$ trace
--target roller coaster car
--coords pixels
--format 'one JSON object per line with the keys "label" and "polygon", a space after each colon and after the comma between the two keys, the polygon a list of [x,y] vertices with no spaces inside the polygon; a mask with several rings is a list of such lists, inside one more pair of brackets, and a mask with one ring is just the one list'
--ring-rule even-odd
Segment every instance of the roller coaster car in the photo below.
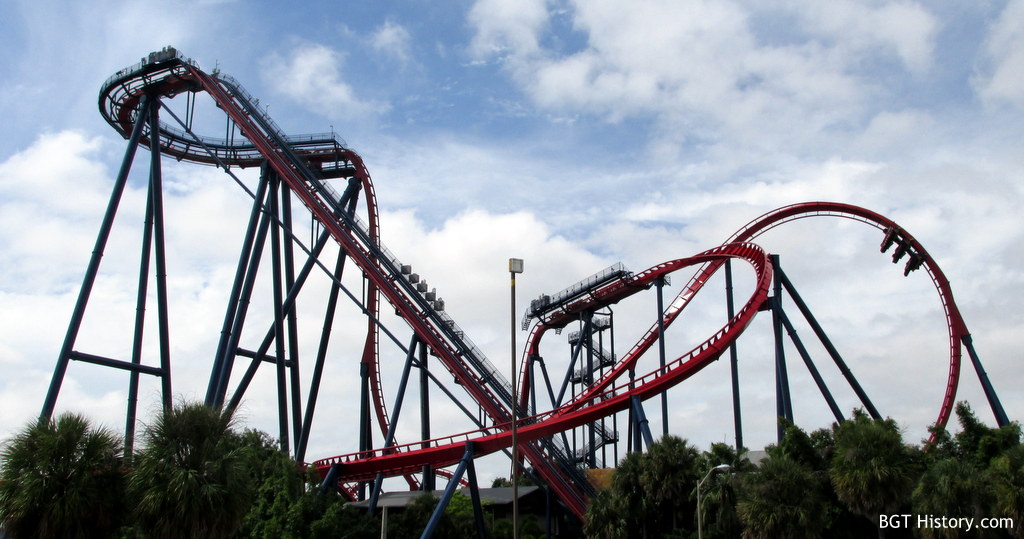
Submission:
{"label": "roller coaster car", "polygon": [[920,268],[923,264],[925,259],[921,254],[917,253],[911,253],[910,257],[907,262],[904,269],[904,276],[908,276],[910,272],[914,271]]}
{"label": "roller coaster car", "polygon": [[143,63],[148,64],[154,64],[178,58],[178,51],[173,47],[168,46],[160,50],[149,53],[147,58],[143,59]]}
{"label": "roller coaster car", "polygon": [[885,235],[880,247],[880,252],[885,252],[895,243],[897,235],[897,230],[893,227],[887,227],[885,230]]}
{"label": "roller coaster car", "polygon": [[895,265],[901,258],[909,252],[909,245],[906,243],[901,241],[894,252],[892,257],[892,261]]}

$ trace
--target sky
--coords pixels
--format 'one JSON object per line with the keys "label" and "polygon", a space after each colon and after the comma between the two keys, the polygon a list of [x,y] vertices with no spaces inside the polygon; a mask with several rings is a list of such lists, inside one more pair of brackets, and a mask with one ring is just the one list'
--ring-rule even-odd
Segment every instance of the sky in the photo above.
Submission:
{"label": "sky", "polygon": [[[620,260],[633,271],[712,248],[763,212],[795,202],[826,200],[860,205],[895,220],[921,242],[947,275],[982,361],[1011,420],[1024,416],[1022,356],[1024,153],[1024,0],[924,2],[898,1],[568,1],[522,0],[347,2],[309,1],[300,8],[266,1],[201,0],[164,2],[13,0],[0,21],[0,113],[5,127],[0,134],[0,438],[7,438],[38,415],[126,143],[97,112],[97,96],[104,79],[169,44],[210,72],[217,68],[238,80],[288,134],[334,132],[363,157],[375,182],[384,245],[430,280],[466,334],[499,366],[510,358],[508,257],[526,260],[517,290],[521,307],[538,294],[555,292]],[[924,271],[906,277],[879,252],[880,232],[852,221],[815,218],[778,228],[757,239],[783,266],[880,410],[898,421],[908,442],[919,442],[939,410],[948,367],[948,338],[938,296]],[[251,200],[219,169],[164,160],[175,399],[202,399]],[[130,341],[145,195],[143,156],[134,169],[76,349],[123,358]],[[734,443],[728,364],[721,360],[670,392],[669,430],[705,449],[712,442]],[[771,323],[763,314],[739,341],[745,444],[756,449],[774,440]],[[308,457],[355,452],[352,422],[358,374],[354,356],[337,344]],[[127,377],[124,373],[73,362],[64,381],[57,411],[80,411],[117,431],[123,430]],[[814,430],[834,421],[793,349],[788,352],[797,423]],[[695,304],[692,317],[668,336],[672,345],[697,344],[725,320],[722,285]],[[616,308],[618,354],[653,322],[654,301],[651,293]],[[247,393],[241,412],[248,425],[275,433],[273,379],[265,377]],[[993,424],[975,373],[965,361],[958,396]],[[546,360],[557,379],[568,365],[564,335],[548,337]],[[299,316],[308,322],[303,345],[314,349],[323,309],[312,299]],[[139,408],[143,425],[159,405],[158,385],[144,380]],[[363,322],[349,311],[331,342],[357,342]],[[394,395],[402,358],[385,350],[385,395]],[[435,421],[434,436],[469,430],[454,419]],[[225,127],[207,103],[212,136]],[[403,423],[398,434],[415,441],[419,426]],[[837,386],[842,409],[860,406]],[[393,320],[398,340],[407,341],[409,330]],[[238,181],[252,185],[255,171],[242,170]],[[649,401],[652,422],[661,420],[660,408]],[[250,325],[271,319],[257,309]],[[825,371],[829,360],[819,352],[815,361]],[[497,460],[488,473],[502,475]]]}

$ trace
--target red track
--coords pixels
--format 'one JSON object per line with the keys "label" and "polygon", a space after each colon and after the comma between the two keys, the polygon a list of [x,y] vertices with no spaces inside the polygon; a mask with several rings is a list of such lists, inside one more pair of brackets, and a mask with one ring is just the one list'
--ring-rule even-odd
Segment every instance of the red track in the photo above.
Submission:
{"label": "red track", "polygon": [[[376,200],[369,174],[360,157],[330,136],[284,137],[267,117],[248,103],[248,94],[228,76],[206,73],[173,50],[115,74],[104,86],[99,105],[107,121],[125,137],[131,132],[142,95],[147,94],[168,98],[183,92],[207,92],[245,137],[239,141],[205,138],[163,126],[158,134],[163,152],[182,160],[222,166],[253,166],[266,162],[284,181],[359,268],[369,283],[366,307],[369,322],[361,361],[369,366],[372,399],[380,430],[386,432],[390,423],[380,381],[377,318],[381,294],[493,421],[495,427],[431,440],[319,460],[314,465],[324,474],[332,464],[339,464],[343,483],[369,480],[379,474],[411,477],[426,464],[436,468],[455,464],[464,454],[466,441],[474,441],[478,456],[510,447],[510,400],[516,399],[525,410],[530,388],[524,360],[519,394],[506,401],[478,365],[469,363],[463,341],[454,339],[437,314],[411,294],[380,254]],[[784,207],[756,218],[722,245],[694,256],[666,262],[627,278],[612,281],[576,301],[541,317],[532,329],[525,351],[527,357],[538,353],[540,341],[549,328],[559,329],[577,319],[580,312],[613,304],[646,288],[665,275],[695,266],[697,271],[662,314],[665,327],[674,322],[707,281],[729,259],[741,259],[754,267],[755,291],[734,317],[706,341],[663,367],[627,383],[618,383],[623,374],[635,369],[638,360],[658,339],[657,321],[634,346],[602,377],[576,397],[556,409],[519,421],[518,434],[521,452],[575,514],[581,517],[586,509],[585,495],[552,463],[539,441],[564,431],[592,422],[627,408],[632,398],[646,399],[661,394],[717,359],[749,324],[767,298],[773,274],[768,255],[750,241],[766,231],[793,220],[815,216],[832,216],[858,220],[883,230],[896,229],[921,255],[942,301],[949,327],[950,345],[949,379],[937,422],[944,425],[952,410],[960,371],[960,340],[968,333],[943,273],[919,243],[891,220],[863,208],[839,203],[813,202]],[[318,173],[344,168],[361,182],[369,223],[365,227],[337,217]]]}

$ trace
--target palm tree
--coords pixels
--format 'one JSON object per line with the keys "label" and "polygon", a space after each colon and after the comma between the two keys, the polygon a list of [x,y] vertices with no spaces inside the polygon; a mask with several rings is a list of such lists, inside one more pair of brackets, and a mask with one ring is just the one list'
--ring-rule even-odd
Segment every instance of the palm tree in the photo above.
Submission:
{"label": "palm tree", "polygon": [[[992,515],[990,508],[992,504],[991,483],[987,474],[977,468],[971,462],[953,458],[933,460],[921,477],[912,495],[914,513],[920,515],[954,515],[962,517],[974,517],[976,521]],[[955,538],[961,536],[963,530],[925,527],[920,527],[917,532],[925,538]]]}
{"label": "palm tree", "polygon": [[993,460],[989,469],[992,482],[995,508],[1000,516],[1012,518],[1017,525],[1011,532],[1016,537],[1024,538],[1024,525],[1019,524],[1024,522],[1024,445],[1019,444]]}
{"label": "palm tree", "polygon": [[736,489],[737,475],[751,471],[755,468],[746,457],[725,443],[713,443],[710,449],[702,455],[701,476],[705,477],[709,470],[722,464],[731,465],[731,470],[726,473],[715,473],[708,476],[701,493],[700,508],[704,529],[704,537],[736,537],[742,532],[742,524],[736,511],[737,499]]}
{"label": "palm tree", "polygon": [[696,447],[690,444],[684,439],[671,435],[667,435],[651,446],[646,456],[641,475],[644,490],[653,510],[648,512],[647,516],[655,527],[663,532],[673,531],[681,527],[693,530],[696,517],[696,500],[693,493],[697,483],[702,477],[698,469],[700,454]]}
{"label": "palm tree", "polygon": [[[835,430],[835,452],[831,462],[830,475],[835,492],[841,501],[854,512],[874,521],[881,514],[891,514],[907,507],[918,475],[918,468],[914,453],[904,443],[898,427],[893,420],[874,420],[858,410],[853,418],[842,423]],[[879,535],[884,537],[884,532],[880,527]]]}
{"label": "palm tree", "polygon": [[93,428],[84,416],[65,412],[54,420],[44,419],[34,421],[3,446],[0,457],[0,524],[12,538],[27,537],[110,537],[119,528],[124,512],[124,475],[121,470],[122,442],[119,436],[104,428]]}
{"label": "palm tree", "polygon": [[587,537],[603,539],[624,539],[628,537],[626,520],[621,506],[623,500],[610,488],[599,491],[596,496],[591,499],[584,517],[583,530]]}
{"label": "palm tree", "polygon": [[145,448],[135,458],[135,467],[129,481],[128,490],[134,504],[138,525],[149,536],[155,538],[189,537],[194,538],[229,537],[237,530],[252,502],[254,486],[247,468],[248,451],[234,430],[231,412],[211,408],[199,403],[189,403],[165,410],[144,433]]}
{"label": "palm tree", "polygon": [[771,455],[760,463],[757,470],[743,475],[738,493],[737,512],[745,527],[743,536],[748,539],[767,539],[779,537],[802,538],[819,537],[829,522],[828,512],[827,481],[821,473],[812,470],[806,465],[780,454]]}
{"label": "palm tree", "polygon": [[648,521],[645,516],[651,503],[647,498],[641,476],[644,466],[645,454],[638,452],[630,452],[619,462],[612,479],[613,502],[620,512],[625,537],[646,537],[648,530]]}

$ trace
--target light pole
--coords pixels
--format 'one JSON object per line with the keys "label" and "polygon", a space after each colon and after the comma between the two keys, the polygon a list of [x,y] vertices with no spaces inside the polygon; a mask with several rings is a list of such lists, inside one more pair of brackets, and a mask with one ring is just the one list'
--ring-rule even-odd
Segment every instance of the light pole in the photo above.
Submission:
{"label": "light pole", "polygon": [[704,478],[699,481],[697,487],[697,506],[698,528],[698,538],[703,539],[702,514],[701,503],[702,505],[701,490],[702,486],[707,479],[710,478],[713,473],[717,471],[727,471],[731,470],[731,466],[727,464],[721,464],[710,469],[704,477]]}
{"label": "light pole", "polygon": [[511,426],[512,456],[511,477],[513,492],[512,500],[513,510],[513,539],[519,539],[519,529],[518,522],[519,518],[518,477],[517,416],[518,397],[516,359],[517,350],[515,321],[516,315],[516,275],[523,272],[524,265],[522,259],[510,258],[508,267],[511,279],[511,307],[510,316],[511,350],[510,358],[511,368],[511,385],[512,391],[511,414],[512,419]]}

